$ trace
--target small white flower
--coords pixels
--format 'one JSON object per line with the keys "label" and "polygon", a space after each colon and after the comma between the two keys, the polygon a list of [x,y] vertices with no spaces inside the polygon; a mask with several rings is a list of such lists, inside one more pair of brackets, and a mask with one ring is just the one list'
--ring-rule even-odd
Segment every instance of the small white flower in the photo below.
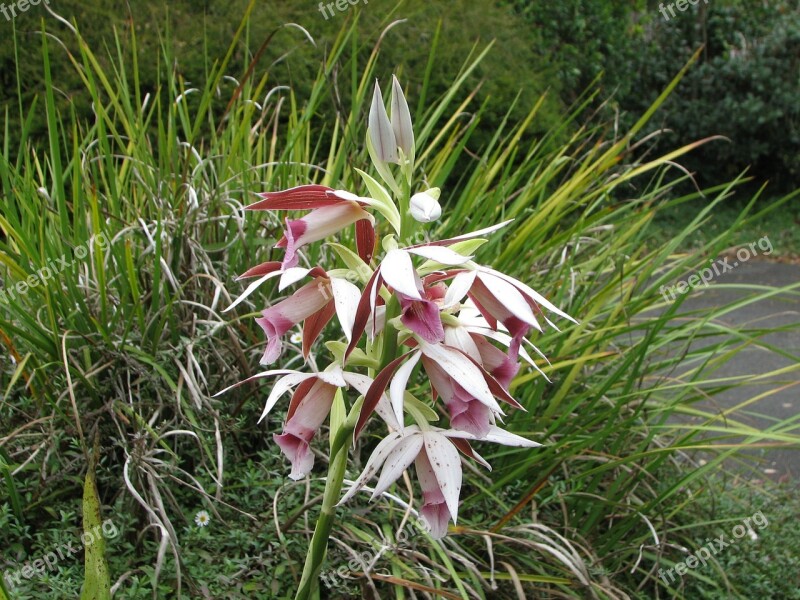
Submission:
{"label": "small white flower", "polygon": [[427,223],[438,220],[441,216],[442,210],[438,201],[439,193],[439,188],[433,188],[429,190],[415,194],[411,197],[409,211],[415,220],[422,223]]}
{"label": "small white flower", "polygon": [[290,337],[290,342],[294,344],[298,344],[302,343],[302,333],[298,332],[294,332]]}
{"label": "small white flower", "polygon": [[200,510],[196,515],[194,520],[197,526],[202,527],[206,527],[210,522],[210,516],[208,512],[204,510]]}

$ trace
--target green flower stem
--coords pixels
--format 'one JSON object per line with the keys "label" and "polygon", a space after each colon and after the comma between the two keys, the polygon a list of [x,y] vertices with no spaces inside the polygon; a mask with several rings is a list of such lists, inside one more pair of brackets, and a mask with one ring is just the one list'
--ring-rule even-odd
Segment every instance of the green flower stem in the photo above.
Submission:
{"label": "green flower stem", "polygon": [[[335,519],[336,505],[339,500],[346,470],[349,444],[361,410],[362,402],[358,401],[352,408],[346,420],[335,434],[328,471],[322,506],[307,555],[300,583],[294,600],[310,600],[318,588],[320,574],[327,550],[328,542]],[[380,362],[381,367],[379,371],[396,358],[398,353],[398,332],[391,327],[390,321],[401,314],[400,303],[396,296],[392,295],[386,307],[386,325],[382,334]],[[401,218],[400,244],[413,243],[413,235],[416,224],[409,212],[410,194],[411,190],[409,181],[404,177],[403,192],[399,199]]]}
{"label": "green flower stem", "polygon": [[382,333],[383,341],[380,359],[380,366],[379,372],[387,365],[397,357],[398,345],[398,334],[390,324],[390,321],[400,315],[400,307],[399,300],[393,294],[386,306],[385,321],[384,329]]}
{"label": "green flower stem", "polygon": [[331,456],[321,510],[306,558],[300,584],[294,600],[309,600],[317,589],[319,581],[319,577],[326,554],[329,537],[334,523],[336,507],[340,497],[347,464],[348,448],[361,408],[362,402],[357,402],[351,410],[346,421],[342,425],[336,434],[332,448]]}
{"label": "green flower stem", "polygon": [[411,184],[405,176],[402,185],[402,193],[399,199],[399,208],[401,219],[401,229],[398,242],[403,246],[413,243],[413,239],[414,230],[417,224],[410,212]]}

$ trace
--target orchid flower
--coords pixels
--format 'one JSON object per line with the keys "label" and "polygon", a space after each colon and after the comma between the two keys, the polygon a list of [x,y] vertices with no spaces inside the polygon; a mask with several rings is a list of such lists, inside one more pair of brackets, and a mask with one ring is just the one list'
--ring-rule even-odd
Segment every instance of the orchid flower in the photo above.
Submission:
{"label": "orchid flower", "polygon": [[[372,493],[372,500],[380,496],[414,461],[416,473],[423,491],[423,504],[419,514],[432,536],[437,539],[445,535],[449,520],[457,521],[458,503],[462,481],[462,471],[459,451],[491,470],[489,464],[472,449],[468,441],[477,439],[469,433],[432,427],[422,430],[416,425],[411,425],[398,432],[392,432],[376,446],[362,473],[340,500],[340,505],[346,502],[365,486],[369,480],[381,471],[378,482]],[[509,446],[536,447],[540,444],[493,426],[487,434],[486,440]]]}
{"label": "orchid flower", "polygon": [[[293,465],[289,477],[294,480],[302,479],[312,470],[314,457],[309,444],[328,416],[332,406],[337,389],[351,386],[362,394],[367,393],[373,381],[370,377],[357,373],[343,371],[340,366],[334,364],[327,371],[306,373],[293,370],[272,370],[259,373],[233,385],[216,394],[217,397],[234,388],[249,382],[266,377],[281,376],[274,384],[259,419],[259,424],[269,414],[283,395],[295,387],[289,406],[286,420],[281,435],[273,434],[273,439]],[[377,404],[376,411],[385,421],[391,430],[399,430],[400,426],[391,410],[388,398],[384,395]]]}
{"label": "orchid flower", "polygon": [[260,194],[263,200],[247,206],[246,210],[312,210],[306,216],[295,220],[286,219],[286,229],[282,238],[277,242],[276,247],[285,248],[286,252],[281,265],[283,269],[297,266],[299,259],[296,251],[308,244],[325,239],[348,226],[364,220],[369,221],[371,227],[374,223],[374,217],[363,209],[362,205],[374,203],[368,198],[361,198],[343,190],[336,190],[318,185],[306,185],[278,192],[268,192]]}
{"label": "orchid flower", "polygon": [[[243,305],[267,282],[276,282],[278,293],[303,283],[281,300],[264,308],[255,320],[267,337],[261,363],[270,365],[280,358],[285,334],[301,325],[302,357],[309,368],[298,370],[269,370],[250,377],[246,382],[275,377],[260,419],[264,419],[287,392],[292,392],[282,430],[272,437],[291,464],[290,478],[297,480],[310,475],[314,467],[313,440],[328,420],[331,454],[321,512],[297,597],[310,598],[332,526],[335,504],[346,502],[380,472],[372,498],[382,495],[413,462],[423,497],[419,515],[434,539],[442,537],[458,518],[462,456],[490,468],[469,443],[483,441],[528,448],[541,445],[499,428],[508,410],[525,410],[509,391],[523,361],[545,375],[526,349],[531,347],[540,358],[547,359],[527,338],[529,333],[556,326],[547,315],[576,321],[523,282],[474,261],[474,252],[511,220],[448,239],[403,246],[397,240],[414,239],[419,228],[441,218],[440,189],[414,184],[416,146],[410,112],[399,81],[393,78],[390,117],[377,83],[373,94],[366,145],[378,178],[355,169],[366,189],[360,193],[313,184],[263,194],[247,210],[305,212],[297,218],[285,218],[285,229],[275,246],[285,250],[282,258],[261,263],[240,276],[249,284],[226,310]],[[374,449],[361,475],[340,501],[348,449],[370,423],[373,412],[380,415],[388,431]],[[308,245],[325,240],[341,262],[340,268],[298,267]],[[329,339],[324,346],[333,358],[326,369],[318,372],[315,343],[335,314],[343,340]],[[328,238],[354,225],[355,248],[349,248]],[[447,429],[433,426],[440,413],[449,419]],[[404,176],[404,186],[399,186],[396,174]]]}

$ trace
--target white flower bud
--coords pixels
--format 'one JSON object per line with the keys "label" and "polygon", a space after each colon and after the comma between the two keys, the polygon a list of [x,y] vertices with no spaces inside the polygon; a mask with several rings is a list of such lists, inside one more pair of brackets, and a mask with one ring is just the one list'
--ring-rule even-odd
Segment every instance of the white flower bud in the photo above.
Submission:
{"label": "white flower bud", "polygon": [[393,82],[391,104],[391,122],[397,144],[403,152],[407,158],[412,158],[414,150],[414,135],[411,117],[408,105],[400,84],[396,77],[393,75]]}
{"label": "white flower bud", "polygon": [[368,122],[368,134],[373,148],[379,160],[383,162],[387,162],[398,163],[397,143],[392,125],[387,114],[379,85],[376,81]]}
{"label": "white flower bud", "polygon": [[424,192],[420,192],[412,196],[410,200],[410,213],[415,220],[419,222],[426,223],[438,220],[442,212],[438,199],[440,191],[438,188],[433,188]]}

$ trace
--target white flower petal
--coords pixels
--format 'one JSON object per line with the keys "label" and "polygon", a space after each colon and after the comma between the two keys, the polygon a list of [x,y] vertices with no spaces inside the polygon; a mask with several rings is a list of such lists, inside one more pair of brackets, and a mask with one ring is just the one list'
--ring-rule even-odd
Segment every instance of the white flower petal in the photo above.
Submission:
{"label": "white flower petal", "polygon": [[264,282],[281,274],[281,271],[274,271],[267,274],[250,284],[240,296],[236,298],[230,306],[223,310],[223,313],[230,311],[237,306],[253,293],[257,288],[261,286]]}
{"label": "white flower petal", "polygon": [[314,374],[324,382],[337,387],[346,387],[347,383],[343,376],[344,374],[341,368],[338,365],[328,370]]}
{"label": "white flower petal", "polygon": [[403,423],[404,419],[403,415],[404,399],[404,394],[412,371],[418,362],[422,353],[418,351],[413,354],[398,370],[392,380],[390,387],[391,404],[398,423]]}
{"label": "white flower petal", "polygon": [[443,435],[434,431],[427,431],[422,434],[424,439],[426,452],[438,482],[454,524],[456,524],[460,492],[462,483],[462,472],[459,454],[455,446]]}
{"label": "white flower petal", "polygon": [[534,326],[537,330],[541,331],[541,327],[535,317],[531,308],[520,291],[508,282],[500,278],[479,272],[478,277],[495,298],[510,312],[516,317],[524,322]]}
{"label": "white flower petal", "polygon": [[406,251],[399,249],[395,249],[388,252],[381,264],[381,275],[388,284],[397,291],[411,298],[419,300],[422,300],[418,287],[418,277],[412,263],[410,256]]}
{"label": "white flower petal", "polygon": [[433,360],[453,379],[465,390],[471,394],[479,401],[487,406],[495,413],[504,414],[491,392],[479,368],[457,350],[438,344],[432,344],[419,340],[423,354]]}
{"label": "white flower petal", "polygon": [[457,274],[449,285],[445,296],[443,308],[449,308],[460,302],[466,296],[473,284],[477,275],[477,271],[466,271]]}
{"label": "white flower petal", "polygon": [[452,430],[443,431],[441,434],[451,438],[460,438],[479,441],[486,441],[500,444],[508,446],[523,447],[540,447],[542,444],[504,430],[492,424],[489,431],[485,437],[479,438],[469,432]]}
{"label": "white flower petal", "polygon": [[[487,327],[478,327],[468,326],[464,328],[469,332],[493,339],[499,342],[509,348],[513,340],[509,334],[498,331],[495,331]],[[519,351],[519,355],[550,382],[545,373],[538,367],[524,347],[520,346]],[[523,341],[532,347],[542,359],[550,364],[545,355],[534,345],[526,338],[523,338]]]}
{"label": "white flower petal", "polygon": [[353,328],[358,305],[361,297],[361,293],[358,287],[345,279],[333,278],[331,281],[331,285],[337,317],[341,325],[343,331],[348,343],[351,341]]}
{"label": "white flower petal", "polygon": [[381,475],[372,495],[373,499],[383,493],[393,482],[399,478],[402,474],[414,460],[421,450],[423,443],[423,436],[416,433],[409,435],[405,435],[397,444],[387,459],[381,472]]}
{"label": "white flower petal", "polygon": [[[391,407],[389,399],[384,392],[379,400],[375,410],[378,414],[387,424],[393,431],[398,431],[403,428],[397,420]],[[345,372],[343,376],[347,383],[355,387],[359,393],[365,397],[374,380],[368,376],[356,373]]]}
{"label": "white flower petal", "polygon": [[258,420],[259,424],[263,420],[276,404],[280,397],[296,385],[306,380],[317,377],[317,373],[296,373],[296,372],[285,376],[278,380],[273,387],[261,415]]}
{"label": "white flower petal", "polygon": [[445,327],[445,344],[457,348],[472,358],[481,365],[482,363],[481,354],[475,342],[465,327],[448,327]]}
{"label": "white flower petal", "polygon": [[448,266],[455,266],[462,265],[471,260],[472,256],[464,256],[448,248],[441,246],[423,246],[414,248],[408,248],[407,252],[423,257]]}
{"label": "white flower petal", "polygon": [[546,308],[552,312],[575,323],[579,323],[575,319],[559,309],[545,298],[524,283],[505,274],[494,270],[490,268],[481,266],[479,270],[483,272],[488,273],[506,281],[516,287],[528,296],[538,304]]}
{"label": "white flower petal", "polygon": [[287,287],[299,281],[308,275],[311,269],[299,267],[292,267],[283,271],[279,282],[278,291],[282,291]]}
{"label": "white flower petal", "polygon": [[386,306],[382,305],[376,307],[374,311],[371,311],[368,319],[367,326],[368,337],[370,342],[374,342],[376,336],[380,334],[385,326],[385,320]]}
{"label": "white flower petal", "polygon": [[261,372],[246,379],[229,386],[213,395],[214,398],[219,397],[230,390],[257,379],[278,375],[284,375],[293,373],[297,373],[299,371],[283,369],[279,369],[275,370],[270,370]]}
{"label": "white flower petal", "polygon": [[479,237],[485,234],[492,233],[504,227],[513,221],[515,219],[510,219],[500,223],[480,230],[475,231],[448,239],[447,242],[454,242]]}
{"label": "white flower petal", "polygon": [[361,474],[337,504],[338,507],[345,503],[350,499],[377,473],[381,466],[399,441],[403,439],[402,433],[398,432],[392,432],[381,440],[374,450]]}
{"label": "white flower petal", "polygon": [[346,190],[335,190],[328,193],[334,196],[343,200],[356,202],[360,200],[360,198],[358,195]]}

